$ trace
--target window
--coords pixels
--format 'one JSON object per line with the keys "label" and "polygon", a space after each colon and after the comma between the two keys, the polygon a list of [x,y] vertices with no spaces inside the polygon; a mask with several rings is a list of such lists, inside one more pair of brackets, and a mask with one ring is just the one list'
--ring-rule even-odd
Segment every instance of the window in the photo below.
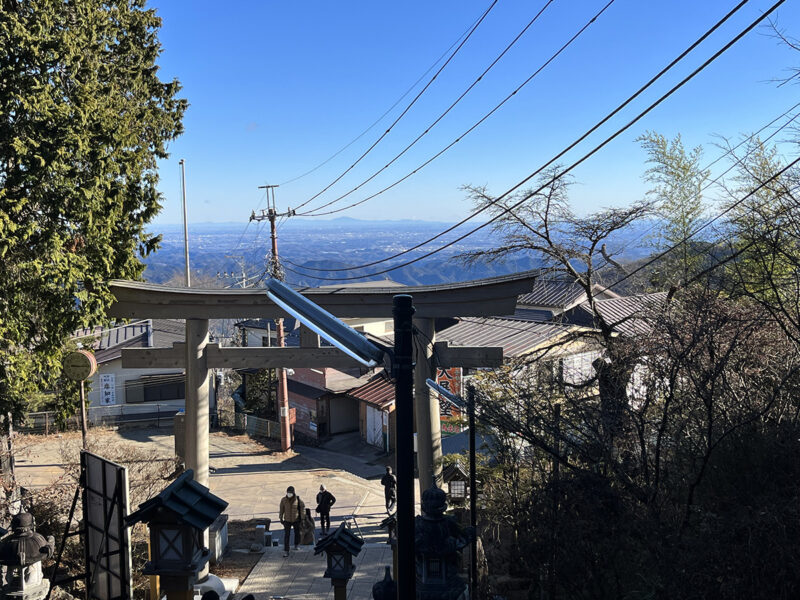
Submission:
{"label": "window", "polygon": [[185,399],[185,381],[172,381],[174,382],[145,384],[144,387],[144,402],[157,402],[171,400]]}
{"label": "window", "polygon": [[438,558],[427,557],[425,562],[426,566],[426,576],[423,580],[435,581],[444,579],[444,574],[442,568],[442,561]]}
{"label": "window", "polygon": [[455,480],[449,482],[449,493],[452,498],[460,498],[462,499],[466,497],[466,481]]}
{"label": "window", "polygon": [[271,347],[271,340],[269,336],[262,336],[261,339],[261,343],[262,347]]}
{"label": "window", "polygon": [[185,400],[185,378],[182,373],[147,376],[125,382],[125,403],[160,402],[172,400]]}
{"label": "window", "polygon": [[585,383],[593,377],[595,373],[593,362],[600,356],[599,352],[593,351],[564,357],[562,360],[562,373],[563,381],[568,384],[577,385]]}

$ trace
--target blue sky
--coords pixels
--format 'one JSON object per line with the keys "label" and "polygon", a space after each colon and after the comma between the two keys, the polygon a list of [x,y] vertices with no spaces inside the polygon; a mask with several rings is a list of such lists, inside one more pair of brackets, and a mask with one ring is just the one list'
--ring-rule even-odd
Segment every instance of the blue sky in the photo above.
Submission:
{"label": "blue sky", "polygon": [[[362,132],[400,98],[485,11],[491,0],[303,2],[220,2],[159,0],[148,3],[163,17],[161,79],[179,78],[190,105],[184,123],[186,132],[170,146],[171,157],[159,165],[164,208],[155,225],[181,222],[179,159],[186,159],[189,222],[246,222],[251,210],[264,206],[260,184],[282,184],[276,195],[279,209],[297,206],[324,188],[373,143],[418,92],[422,82],[374,128],[331,161],[300,180],[285,182],[317,166]],[[737,3],[732,0],[616,0],[582,36],[494,115],[429,166],[390,191],[354,209],[334,215],[368,219],[414,219],[454,221],[466,215],[470,208],[459,188],[465,184],[485,185],[498,194],[524,178],[615,107],[683,50]],[[718,156],[714,135],[735,137],[758,129],[800,100],[800,86],[776,84],[790,66],[800,66],[800,54],[780,44],[763,28],[756,29],[666,102],[574,172],[578,184],[571,195],[578,211],[628,203],[643,196],[644,154],[634,139],[648,129],[670,136],[681,133],[687,145],[704,144],[708,163]],[[542,64],[608,1],[554,0],[522,38],[456,108],[389,169],[333,208],[354,202],[409,173],[471,126]],[[391,133],[339,183],[306,206],[311,208],[333,199],[369,177],[426,128],[477,77],[547,1],[499,0],[469,41]],[[721,29],[647,93],[564,159],[567,163],[578,158],[671,87],[773,4],[763,0],[752,0]],[[789,0],[777,11],[777,22],[792,35],[800,38],[800,9],[796,0]],[[787,155],[798,148],[785,144]]]}

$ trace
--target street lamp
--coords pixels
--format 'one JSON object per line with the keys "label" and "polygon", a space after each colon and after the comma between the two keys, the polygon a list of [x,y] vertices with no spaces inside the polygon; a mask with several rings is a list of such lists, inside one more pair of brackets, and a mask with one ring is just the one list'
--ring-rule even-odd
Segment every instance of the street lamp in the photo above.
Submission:
{"label": "street lamp", "polygon": [[475,534],[472,539],[470,558],[470,591],[472,598],[475,598],[478,583],[477,568],[477,499],[475,431],[475,390],[472,382],[467,382],[467,401],[449,391],[431,379],[426,379],[426,385],[432,390],[438,393],[451,402],[462,408],[466,408],[468,413],[469,443],[469,492],[470,514],[470,525],[474,528]]}
{"label": "street lamp", "polygon": [[269,299],[298,320],[304,325],[326,339],[337,348],[367,367],[371,368],[376,366],[383,360],[384,350],[371,343],[361,334],[331,314],[307,299],[302,295],[279,280],[271,278],[266,281],[266,292]]}

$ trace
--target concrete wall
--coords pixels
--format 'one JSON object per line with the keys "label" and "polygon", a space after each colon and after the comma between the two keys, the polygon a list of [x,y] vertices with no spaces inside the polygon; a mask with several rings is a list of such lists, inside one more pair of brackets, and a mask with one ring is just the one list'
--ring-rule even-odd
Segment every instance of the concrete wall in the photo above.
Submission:
{"label": "concrete wall", "polygon": [[[87,397],[87,407],[97,407],[102,406],[101,401],[102,396],[101,383],[101,374],[114,374],[115,405],[126,404],[126,382],[138,379],[143,376],[162,375],[170,375],[183,376],[183,370],[174,368],[168,369],[151,368],[131,369],[122,369],[121,358],[99,365],[97,373],[89,379],[92,388]],[[210,403],[212,411],[216,410],[215,392],[213,382],[213,372],[209,377]],[[185,399],[174,399],[176,400],[161,401],[160,404],[183,408],[185,404]],[[136,405],[146,405],[148,402],[141,402]]]}
{"label": "concrete wall", "polygon": [[[277,335],[274,327],[270,332],[266,329],[250,328],[245,328],[247,347],[277,346]],[[271,338],[271,344],[265,344],[263,338]]]}
{"label": "concrete wall", "polygon": [[[125,396],[125,382],[137,379],[146,375],[166,375],[170,374],[183,375],[183,369],[160,369],[154,368],[132,369],[123,369],[121,365],[121,359],[116,359],[100,365],[97,372],[90,380],[92,389],[87,396],[87,406],[101,406],[100,375],[111,374],[115,376],[114,387],[117,405],[126,403]],[[184,400],[180,399],[164,403],[184,406]]]}
{"label": "concrete wall", "polygon": [[343,321],[358,331],[375,335],[382,336],[393,332],[393,319],[384,319],[380,320],[365,318],[353,318],[351,319],[343,319]]}

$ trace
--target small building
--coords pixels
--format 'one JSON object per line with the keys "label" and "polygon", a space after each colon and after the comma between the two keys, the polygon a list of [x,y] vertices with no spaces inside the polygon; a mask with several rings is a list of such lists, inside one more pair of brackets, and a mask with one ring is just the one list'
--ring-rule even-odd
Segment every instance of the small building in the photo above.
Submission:
{"label": "small building", "polygon": [[346,392],[346,396],[355,399],[359,405],[359,429],[362,439],[368,444],[379,448],[388,453],[394,449],[394,440],[390,435],[393,425],[395,405],[395,385],[386,372],[382,371],[360,386]]}
{"label": "small building", "polygon": [[[535,281],[531,292],[518,296],[516,309],[514,314],[516,318],[542,322],[552,320],[584,302],[588,300],[586,293],[583,287],[573,281],[540,278]],[[605,287],[596,284],[593,287],[594,298],[600,300],[621,297]]]}
{"label": "small building", "polygon": [[[242,347],[272,347],[277,346],[277,325],[275,319],[265,319],[249,319],[235,323],[235,327],[239,332]],[[285,346],[295,346],[299,345],[299,331],[297,321],[292,317],[283,318],[284,324]]]}
{"label": "small building", "polygon": [[[76,331],[72,337],[94,351],[98,366],[97,373],[90,379],[91,389],[87,397],[87,405],[91,408],[133,404],[143,406],[159,404],[178,409],[185,407],[185,377],[183,368],[122,368],[122,350],[128,348],[145,348],[172,347],[173,343],[185,341],[185,321],[176,319],[148,319],[118,326],[89,328]],[[213,412],[216,397],[212,394],[211,403]],[[210,380],[210,389],[214,388]]]}
{"label": "small building", "polygon": [[[618,333],[624,336],[632,336],[649,332],[651,327],[647,322],[647,314],[663,307],[667,301],[667,293],[662,291],[654,293],[598,300],[595,304],[597,312],[602,319]],[[597,318],[587,302],[583,302],[564,313],[562,321],[587,327],[598,327]]]}

